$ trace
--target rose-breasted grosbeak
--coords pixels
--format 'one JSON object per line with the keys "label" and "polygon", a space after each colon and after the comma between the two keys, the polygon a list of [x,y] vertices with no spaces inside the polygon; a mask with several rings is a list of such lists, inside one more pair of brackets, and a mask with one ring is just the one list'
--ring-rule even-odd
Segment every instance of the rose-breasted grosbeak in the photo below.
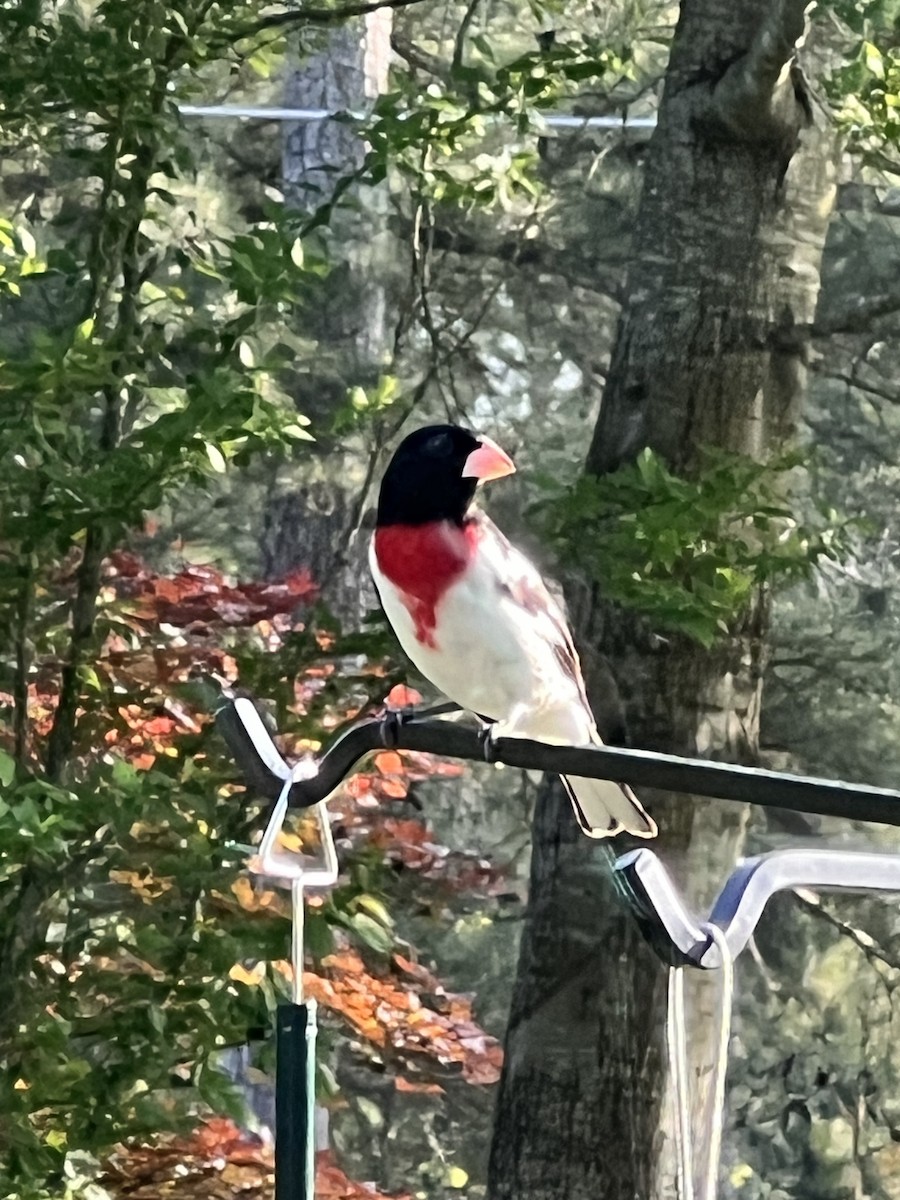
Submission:
{"label": "rose-breasted grosbeak", "polygon": [[[369,561],[381,602],[401,644],[418,669],[450,699],[482,717],[499,723],[494,732],[560,744],[601,744],[584,686],[579,660],[564,616],[536,569],[473,504],[477,484],[513,473],[512,459],[490,440],[450,424],[419,429],[402,441],[383,476]],[[600,839],[624,831],[646,838],[656,835],[656,826],[629,788],[610,781],[584,778],[564,779],[579,823],[587,835]]]}

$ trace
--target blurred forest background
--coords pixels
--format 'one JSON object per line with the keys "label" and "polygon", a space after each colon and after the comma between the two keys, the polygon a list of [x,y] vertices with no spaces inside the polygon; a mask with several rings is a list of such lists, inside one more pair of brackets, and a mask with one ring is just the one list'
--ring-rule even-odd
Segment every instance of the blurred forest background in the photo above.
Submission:
{"label": "blurred forest background", "polygon": [[[413,425],[450,418],[492,435],[516,458],[520,472],[486,498],[499,523],[565,585],[602,729],[633,744],[897,786],[900,752],[897,493],[900,489],[900,3],[888,0],[684,0],[680,7],[651,0],[420,0],[287,6],[195,0],[25,0],[0,6],[0,1191],[7,1198],[265,1195],[271,1187],[271,1010],[289,992],[287,898],[245,870],[266,807],[244,792],[210,719],[222,689],[238,687],[263,700],[292,756],[310,752],[404,681],[426,695],[382,622],[364,563],[375,486],[396,439]],[[384,752],[330,802],[343,876],[333,895],[309,902],[307,986],[321,1004],[317,1195],[587,1199],[674,1196],[670,1105],[662,1054],[665,976],[612,891],[606,854],[579,836],[552,780]],[[720,1194],[750,1200],[900,1198],[899,919],[895,900],[782,895],[739,963]],[[703,907],[740,854],[796,844],[899,847],[896,832],[656,795],[660,853]],[[702,1089],[709,1063],[714,996],[700,985],[690,989],[692,1066]],[[326,110],[329,120],[203,114],[205,106]],[[309,843],[302,820],[287,845]]]}

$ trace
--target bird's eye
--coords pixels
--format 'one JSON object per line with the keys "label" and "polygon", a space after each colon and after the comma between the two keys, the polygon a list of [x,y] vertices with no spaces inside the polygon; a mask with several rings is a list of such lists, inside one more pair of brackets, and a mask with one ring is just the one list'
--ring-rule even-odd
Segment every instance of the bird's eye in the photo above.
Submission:
{"label": "bird's eye", "polygon": [[441,433],[429,439],[425,446],[425,451],[429,456],[437,458],[446,458],[452,453],[453,447],[452,439],[448,433]]}

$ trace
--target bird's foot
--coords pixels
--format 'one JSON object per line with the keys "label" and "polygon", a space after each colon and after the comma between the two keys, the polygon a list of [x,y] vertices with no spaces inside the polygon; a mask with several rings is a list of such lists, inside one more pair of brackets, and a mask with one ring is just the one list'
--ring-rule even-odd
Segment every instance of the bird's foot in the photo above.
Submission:
{"label": "bird's foot", "polygon": [[460,711],[460,706],[450,701],[426,706],[410,703],[400,705],[392,704],[390,700],[386,703],[382,723],[382,741],[385,746],[392,747],[396,745],[399,727],[414,721],[419,721],[453,712]]}
{"label": "bird's foot", "polygon": [[526,705],[516,705],[507,719],[487,724],[482,734],[484,756],[486,761],[491,762],[497,761],[496,742],[504,738],[526,738],[530,736],[522,727],[523,720],[531,711]]}

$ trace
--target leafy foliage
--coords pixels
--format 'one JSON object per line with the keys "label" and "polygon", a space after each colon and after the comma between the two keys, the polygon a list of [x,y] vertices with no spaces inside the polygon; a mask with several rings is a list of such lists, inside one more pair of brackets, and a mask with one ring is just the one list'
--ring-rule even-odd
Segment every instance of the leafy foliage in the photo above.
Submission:
{"label": "leafy foliage", "polygon": [[836,68],[826,80],[827,94],[835,107],[837,118],[847,133],[850,147],[868,163],[896,174],[898,170],[897,148],[900,143],[900,56],[896,36],[900,14],[896,0],[868,0],[862,3],[837,0],[829,6],[854,37],[854,42],[843,57],[842,65]]}
{"label": "leafy foliage", "polygon": [[871,41],[863,40],[854,59],[836,72],[831,82],[831,91],[840,103],[838,116],[848,131],[854,148],[868,154],[875,152],[879,161],[884,164],[884,143],[900,143],[900,52],[895,48],[881,49]]}
{"label": "leafy foliage", "polygon": [[[112,1192],[125,1192],[136,1200],[150,1200],[177,1184],[199,1200],[229,1200],[237,1191],[248,1200],[262,1200],[271,1194],[274,1183],[274,1161],[271,1147],[265,1147],[258,1138],[249,1135],[228,1118],[209,1118],[189,1138],[169,1136],[152,1146],[133,1147],[116,1153],[100,1182]],[[316,1155],[315,1195],[321,1200],[379,1200],[384,1194],[370,1184],[359,1184],[349,1179],[327,1150]],[[395,1200],[409,1200],[408,1195],[395,1194]]]}
{"label": "leafy foliage", "polygon": [[[280,717],[293,714],[299,752],[315,748],[330,729],[388,690],[378,634],[348,640],[314,605],[316,584],[303,569],[267,583],[241,583],[208,566],[180,562],[167,574],[152,569],[129,549],[154,508],[216,484],[231,468],[303,454],[311,436],[293,398],[317,347],[297,331],[327,269],[271,195],[248,220],[220,205],[200,205],[205,160],[179,118],[174,98],[228,77],[265,66],[253,46],[256,6],[107,0],[93,6],[36,2],[0,9],[0,104],[5,165],[0,182],[0,877],[0,1194],[21,1199],[89,1188],[109,1147],[179,1128],[203,1109],[239,1116],[240,1099],[216,1064],[221,1051],[263,1027],[287,982],[264,965],[283,958],[287,932],[280,898],[255,890],[242,868],[261,814],[241,796],[208,721],[220,689],[239,680],[270,698]],[[370,844],[363,826],[357,842],[345,847],[346,877],[330,902],[311,914],[310,933],[323,951],[387,957],[397,944],[382,888],[391,879],[394,838]],[[403,799],[407,764],[394,760],[375,768],[372,793]]]}
{"label": "leafy foliage", "polygon": [[[226,891],[238,863],[229,839],[245,840],[248,815],[235,805],[218,811],[224,764],[206,757],[204,722],[161,684],[184,684],[192,670],[225,665],[223,651],[186,652],[180,634],[162,635],[117,587],[103,563],[173,486],[223,472],[229,462],[306,440],[302,421],[270,373],[285,356],[263,339],[256,354],[249,347],[278,310],[303,295],[310,270],[272,224],[221,237],[186,202],[197,171],[171,99],[177,81],[202,69],[210,53],[216,7],[145,2],[132,6],[27,4],[0,11],[4,151],[19,166],[3,178],[0,368],[0,595],[3,798],[0,804],[0,1058],[3,1064],[0,1133],[3,1193],[23,1196],[59,1186],[73,1159],[127,1137],[171,1126],[185,1109],[172,1088],[185,1083],[215,1107],[235,1107],[225,1079],[206,1065],[211,1051],[265,1016],[254,993],[239,994],[226,975],[244,936],[233,914],[216,912],[215,893]],[[288,586],[289,608],[302,597]]]}
{"label": "leafy foliage", "polygon": [[[241,589],[205,567],[159,577],[129,554],[119,553],[107,565],[100,622],[109,632],[91,668],[73,761],[77,779],[69,789],[8,770],[0,814],[0,887],[7,898],[3,915],[10,979],[4,1086],[0,1106],[9,1121],[4,1168],[18,1195],[30,1195],[28,1180],[49,1180],[116,1142],[178,1128],[201,1101],[216,1112],[241,1113],[235,1093],[214,1065],[220,1047],[245,1041],[249,1029],[265,1027],[272,1007],[290,984],[284,956],[289,906],[281,895],[255,887],[243,872],[246,845],[261,822],[258,807],[243,804],[232,781],[233,768],[210,735],[208,678],[238,679],[245,654],[257,679],[266,660],[275,696],[289,688],[301,729],[335,724],[334,691],[342,697],[341,719],[385,685],[379,665],[356,671],[333,630],[319,632],[289,614],[314,594],[307,575]],[[396,861],[410,871],[446,877],[447,862],[419,822],[394,820],[373,804],[403,802],[410,781],[444,768],[423,757],[377,756],[372,773],[354,777],[334,808],[347,833],[342,856],[346,876],[327,901],[311,904],[307,931],[310,953],[345,962],[353,944],[376,961],[392,953],[397,938],[383,899]],[[496,1079],[496,1046],[489,1052],[465,1002],[447,998],[447,1016],[438,1009],[405,1038],[417,1050],[417,1073],[426,1060],[459,1062],[473,1083]],[[419,1003],[414,993],[387,989],[355,959],[349,982],[356,1001],[344,1005],[338,983],[322,981],[324,1003],[359,1032],[359,1005],[368,1003],[367,1034],[382,1048],[396,1043],[401,1011],[412,1026]],[[51,723],[55,698],[35,683],[28,704],[37,734]],[[309,846],[313,831],[303,821],[285,840],[286,850]],[[404,970],[439,996],[439,982],[407,960]],[[317,745],[297,735],[298,754]],[[274,656],[292,638],[292,654]]]}
{"label": "leafy foliage", "polygon": [[853,522],[839,519],[834,511],[822,510],[816,523],[801,523],[785,497],[786,477],[801,461],[792,455],[764,464],[739,456],[709,452],[693,479],[673,474],[653,451],[645,449],[634,463],[602,478],[581,477],[566,493],[541,503],[537,510],[549,537],[573,562],[603,584],[606,595],[645,616],[660,630],[677,630],[708,647],[742,616],[759,587],[806,578],[822,560],[834,560],[846,549]]}
{"label": "leafy foliage", "polygon": [[[379,98],[366,137],[372,147],[365,170],[373,183],[385,178],[389,165],[409,181],[416,195],[432,202],[465,208],[508,207],[518,198],[536,197],[538,190],[535,150],[507,149],[509,128],[534,136],[543,129],[539,113],[556,105],[587,79],[596,87],[613,89],[621,80],[631,78],[626,49],[619,54],[593,39],[575,36],[569,44],[521,55],[506,63],[496,64],[489,39],[475,40],[476,61],[469,65],[455,63],[444,79],[431,82],[423,91],[409,81],[396,91]],[[498,133],[497,118],[505,118],[504,127]]]}
{"label": "leafy foliage", "polygon": [[[235,478],[234,536],[246,535],[244,464],[305,458],[310,429],[296,408],[323,350],[308,332],[327,265],[309,228],[333,216],[326,202],[313,219],[290,214],[244,170],[244,209],[210,177],[208,153],[182,125],[173,101],[235,93],[252,74],[265,81],[284,59],[288,39],[259,33],[256,5],[150,1],[53,4],[33,0],[0,11],[0,99],[5,157],[0,174],[0,646],[0,1163],[3,1195],[97,1193],[97,1154],[123,1139],[99,1186],[147,1196],[179,1186],[185,1168],[197,1192],[269,1187],[267,1154],[230,1125],[208,1123],[190,1140],[166,1133],[160,1151],[137,1143],[209,1109],[238,1113],[233,1090],[215,1068],[221,1046],[262,1028],[285,985],[286,902],[241,869],[260,816],[237,789],[206,720],[220,683],[263,694],[291,732],[286,753],[314,750],[340,723],[382,697],[391,681],[380,630],[348,638],[316,603],[315,582],[302,570],[275,581],[242,583],[165,545],[166,571],[129,552],[160,501],[175,509]],[[399,179],[391,203],[413,216],[411,305],[436,352],[447,411],[497,415],[571,465],[582,385],[603,353],[615,284],[629,227],[627,195],[641,146],[586,143],[592,165],[571,152],[572,177],[540,160],[541,110],[572,101],[606,113],[653,84],[671,10],[628,4],[602,18],[641,26],[633,40],[560,31],[566,43],[531,51],[519,6],[500,5],[489,33],[475,23],[430,78],[399,76],[373,113],[364,180]],[[385,752],[332,802],[346,871],[334,896],[309,908],[310,989],[321,989],[327,1038],[358,1066],[390,1067],[386,1091],[422,1102],[462,1076],[486,1083],[497,1072],[497,1045],[474,1024],[469,1000],[444,988],[404,945],[395,896],[424,924],[447,925],[448,898],[497,896],[505,879],[476,853],[449,852],[417,810],[417,788],[447,765]],[[850,528],[821,511],[800,522],[782,500],[782,466],[713,461],[697,480],[676,480],[652,457],[603,485],[588,483],[545,507],[550,534],[656,625],[708,642],[738,616],[755,586],[802,578],[842,549]],[[734,1188],[804,1194],[795,1150],[825,1161],[835,1121],[857,1103],[847,1036],[827,1064],[837,1085],[796,1075],[812,996],[789,994],[759,1010],[785,1033],[769,1056],[783,1089],[753,1069],[735,1097],[748,1162],[766,1161],[758,1142],[774,1146],[773,1176],[735,1168]],[[884,138],[896,140],[896,2],[838,3],[830,6],[860,42],[832,92],[868,161],[893,168]],[[389,431],[425,393],[394,363],[354,388],[327,428],[340,436]],[[877,759],[880,727],[831,688],[820,629],[799,601],[796,615],[824,680],[817,704],[847,712],[839,741]],[[478,211],[491,235],[539,208],[556,222],[528,224],[528,244],[487,242],[466,262]],[[320,1161],[319,1194],[347,1198],[373,1194]],[[870,660],[885,656],[882,623],[869,629],[875,649],[854,669],[852,694],[868,703]],[[446,47],[446,22],[414,8],[408,21],[424,45]],[[852,582],[834,624],[846,635],[848,610],[862,623]],[[466,232],[441,259],[451,207]],[[864,1065],[886,1071],[892,1044],[885,1035]],[[288,849],[307,848],[311,831],[302,821],[285,839]],[[812,722],[811,744],[836,727],[832,711]],[[795,945],[781,967],[790,981],[807,946]],[[485,323],[481,295],[493,287],[501,300]],[[852,1023],[854,997],[841,992],[842,1020]],[[539,268],[517,274],[523,245]],[[750,1012],[748,1042],[759,1041],[760,1015]],[[531,7],[542,28],[557,6]],[[879,1135],[887,1139],[892,1115],[878,1112]],[[827,1011],[820,1045],[834,1043]],[[817,1132],[797,1139],[798,1120]],[[462,1188],[455,1166],[445,1186]]]}
{"label": "leafy foliage", "polygon": [[[312,995],[325,1007],[344,1015],[355,1032],[377,1048],[381,1062],[402,1062],[412,1078],[400,1074],[395,1081],[399,1090],[439,1091],[433,1064],[438,1063],[448,1078],[458,1073],[469,1083],[491,1084],[498,1081],[503,1052],[495,1038],[488,1036],[472,1020],[471,999],[448,994],[432,973],[396,954],[387,970],[382,969],[377,976],[368,975],[359,956],[344,952],[323,959],[321,976],[311,975],[305,980]],[[425,1080],[421,1080],[422,1065],[430,1072]]]}

